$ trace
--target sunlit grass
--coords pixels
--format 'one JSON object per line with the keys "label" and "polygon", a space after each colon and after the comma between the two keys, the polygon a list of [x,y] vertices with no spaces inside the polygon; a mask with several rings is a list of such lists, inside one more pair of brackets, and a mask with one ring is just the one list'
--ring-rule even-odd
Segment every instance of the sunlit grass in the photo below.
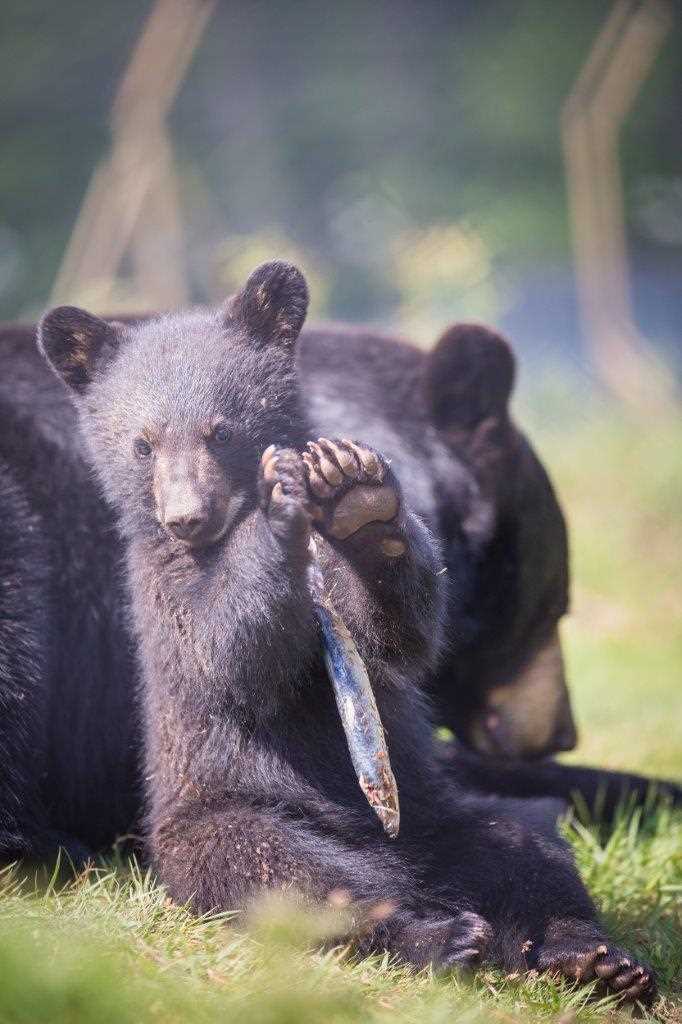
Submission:
{"label": "sunlit grass", "polygon": [[[327,922],[280,903],[266,907],[250,921],[192,917],[186,908],[174,906],[152,879],[133,865],[93,869],[67,885],[40,891],[19,872],[6,872],[0,904],[0,1021],[53,1024],[81,1022],[213,1021],[226,1020],[280,1024],[335,1021],[437,1022],[464,1021],[618,1020],[613,1000],[595,1000],[589,987],[578,989],[533,975],[507,977],[496,971],[483,971],[472,980],[454,976],[434,979],[428,970],[417,975],[383,957],[354,960],[345,949],[316,952],[321,937],[327,934]],[[575,825],[566,826],[585,878],[603,906],[613,936],[654,963],[664,992],[655,1009],[659,1019],[674,1021],[682,967],[682,817],[662,809],[644,819],[624,817],[607,841],[597,839],[597,830]]]}
{"label": "sunlit grass", "polygon": [[570,681],[581,737],[579,748],[569,759],[682,777],[682,418],[662,420],[656,417],[632,419],[588,393],[578,400],[563,396],[527,402],[524,418],[552,475],[568,517],[571,533],[573,580],[572,613],[563,626]]}

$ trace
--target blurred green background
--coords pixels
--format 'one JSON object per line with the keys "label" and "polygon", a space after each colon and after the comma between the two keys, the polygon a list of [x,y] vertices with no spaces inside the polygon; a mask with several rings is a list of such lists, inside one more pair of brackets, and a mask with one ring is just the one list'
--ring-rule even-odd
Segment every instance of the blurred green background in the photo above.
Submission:
{"label": "blurred green background", "polygon": [[[179,291],[190,301],[220,302],[258,261],[280,255],[299,261],[310,279],[314,316],[380,323],[430,345],[448,322],[465,317],[488,321],[509,334],[521,362],[516,412],[550,469],[569,520],[572,542],[573,610],[564,627],[569,675],[582,740],[572,759],[680,777],[682,773],[682,422],[677,394],[682,316],[682,19],[677,5],[663,5],[673,20],[623,126],[619,144],[627,265],[634,321],[667,384],[655,401],[628,403],[618,385],[618,349],[609,375],[581,323],[560,128],[561,109],[613,5],[605,0],[551,3],[534,0],[319,2],[308,0],[218,0],[168,118],[177,196],[176,250],[172,258],[164,231],[146,230],[143,261],[161,273],[140,275],[140,256],[124,255],[111,282],[72,277],[65,298],[105,311],[157,308]],[[309,955],[279,936],[228,937],[220,924],[193,921],[146,878],[120,870],[109,876],[85,875],[70,891],[25,899],[5,874],[0,909],[0,1021],[200,1020],[311,1021],[619,1020],[608,1008],[542,979],[519,980],[484,971],[473,990],[458,980],[434,984],[374,961],[343,968],[336,955]],[[3,0],[0,12],[0,318],[33,319],[47,304],[94,171],[111,151],[110,113],[120,80],[153,5],[139,0]],[[582,870],[618,938],[653,961],[663,982],[657,1020],[680,1022],[682,846],[679,819],[662,813],[650,825],[624,821],[606,843],[598,830],[571,834]],[[635,363],[635,377],[651,369],[644,358]],[[158,291],[165,273],[176,283]]]}
{"label": "blurred green background", "polygon": [[[560,109],[612,5],[598,0],[553,5],[539,0],[316,2],[312,0],[219,0],[169,118],[182,209],[185,265],[192,299],[216,301],[232,288],[236,274],[262,252],[291,251],[313,273],[315,313],[336,318],[413,324],[426,342],[448,320],[470,316],[496,322],[533,358],[559,351],[571,362],[581,361],[559,126]],[[4,0],[1,13],[0,318],[33,316],[44,306],[93,170],[110,147],[109,115],[116,88],[152,5],[138,0],[61,0]],[[642,331],[675,358],[682,305],[679,273],[682,244],[682,176],[679,127],[682,116],[682,26],[676,20],[627,121],[621,142],[628,234],[637,316]],[[124,264],[117,300],[126,301]]]}

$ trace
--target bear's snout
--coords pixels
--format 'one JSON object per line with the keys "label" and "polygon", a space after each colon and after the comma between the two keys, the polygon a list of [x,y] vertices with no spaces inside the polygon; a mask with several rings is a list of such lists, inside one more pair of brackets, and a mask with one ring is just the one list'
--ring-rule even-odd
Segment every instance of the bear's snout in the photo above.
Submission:
{"label": "bear's snout", "polygon": [[220,473],[207,471],[209,467],[201,465],[201,458],[172,460],[161,458],[157,463],[154,485],[157,521],[173,537],[191,546],[203,546],[214,543],[224,535],[227,527],[231,503],[228,482]]}
{"label": "bear's snout", "polygon": [[159,518],[161,524],[167,532],[177,539],[192,546],[203,546],[214,543],[223,536],[228,525],[228,511],[230,503],[226,495],[223,501],[220,495],[203,496],[197,500],[189,500],[181,494],[173,497],[164,506],[163,513]]}
{"label": "bear's snout", "polygon": [[189,541],[200,534],[205,527],[208,517],[202,509],[198,509],[194,511],[173,513],[169,518],[167,516],[164,524],[167,530],[180,540]]}

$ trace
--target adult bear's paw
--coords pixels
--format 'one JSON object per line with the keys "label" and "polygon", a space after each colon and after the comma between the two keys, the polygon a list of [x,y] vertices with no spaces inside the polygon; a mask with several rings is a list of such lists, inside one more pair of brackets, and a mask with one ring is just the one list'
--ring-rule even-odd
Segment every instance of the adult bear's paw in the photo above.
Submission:
{"label": "adult bear's paw", "polygon": [[[306,468],[309,491],[313,502],[313,514],[325,534],[337,540],[345,540],[369,523],[390,523],[396,518],[400,505],[399,488],[387,462],[382,455],[366,445],[345,439],[335,440],[321,438],[316,442],[309,442],[302,457]],[[388,543],[387,555],[395,557],[403,553],[406,547],[399,540],[392,545]]]}
{"label": "adult bear's paw", "polygon": [[529,963],[541,971],[561,976],[582,983],[598,980],[602,989],[611,994],[617,994],[625,1001],[639,1001],[648,1005],[655,996],[656,987],[653,971],[648,965],[639,962],[632,956],[612,944],[595,929],[592,935],[586,934],[582,927],[574,928],[570,922],[553,924],[535,955],[530,954]]}
{"label": "adult bear's paw", "polygon": [[290,544],[302,552],[307,550],[310,533],[310,509],[305,470],[301,457],[296,451],[271,445],[264,451],[260,462],[258,486],[260,504],[268,519],[272,532],[281,543]]}

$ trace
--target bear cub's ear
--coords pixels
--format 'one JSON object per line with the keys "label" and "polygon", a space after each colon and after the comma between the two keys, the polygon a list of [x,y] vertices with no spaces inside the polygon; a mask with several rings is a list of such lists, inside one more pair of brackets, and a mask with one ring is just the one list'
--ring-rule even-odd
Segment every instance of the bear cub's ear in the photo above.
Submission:
{"label": "bear cub's ear", "polygon": [[295,266],[281,261],[273,261],[260,266],[252,273],[242,291],[231,301],[228,311],[228,317],[241,320],[253,341],[263,345],[275,343],[288,347],[294,344],[303,325],[308,307],[308,290],[304,277]]}
{"label": "bear cub's ear", "polygon": [[446,330],[429,356],[426,382],[427,396],[435,426],[440,430],[473,431],[482,422],[489,419],[504,420],[515,377],[515,359],[509,344],[501,335],[479,324],[462,323],[454,325]]}
{"label": "bear cub's ear", "polygon": [[79,394],[84,393],[101,367],[115,352],[121,337],[120,327],[111,324],[77,307],[60,306],[45,314],[38,327],[38,347],[56,373],[70,389]]}

